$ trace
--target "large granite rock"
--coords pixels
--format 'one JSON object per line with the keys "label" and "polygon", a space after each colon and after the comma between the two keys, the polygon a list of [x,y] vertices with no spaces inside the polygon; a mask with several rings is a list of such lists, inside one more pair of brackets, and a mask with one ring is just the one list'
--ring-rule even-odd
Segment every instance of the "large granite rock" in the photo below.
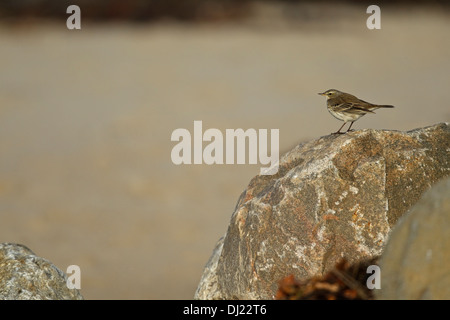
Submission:
{"label": "large granite rock", "polygon": [[409,212],[401,218],[391,234],[380,262],[381,278],[381,290],[375,292],[378,299],[450,299],[450,179],[447,178],[433,186]]}
{"label": "large granite rock", "polygon": [[195,296],[196,299],[205,300],[220,300],[222,297],[220,291],[217,290],[219,280],[217,270],[218,261],[223,247],[224,237],[221,237],[217,243],[211,256],[205,267],[204,271],[200,280],[200,283],[196,291]]}
{"label": "large granite rock", "polygon": [[70,300],[82,300],[83,298],[77,289],[69,289],[67,286],[67,276],[49,261],[43,258],[37,256],[29,249],[23,245],[8,243],[2,243],[0,246],[0,299],[5,300]]}
{"label": "large granite rock", "polygon": [[381,254],[390,231],[399,218],[410,208],[433,183],[450,173],[450,128],[446,122],[436,125],[405,132],[381,130],[362,130],[340,135],[330,135],[299,145],[281,158],[278,174],[271,176],[255,176],[238,201],[223,242],[219,242],[205,270],[195,295],[196,299],[273,299],[279,280],[292,273],[300,281],[329,271],[342,257],[351,262],[372,258]]}

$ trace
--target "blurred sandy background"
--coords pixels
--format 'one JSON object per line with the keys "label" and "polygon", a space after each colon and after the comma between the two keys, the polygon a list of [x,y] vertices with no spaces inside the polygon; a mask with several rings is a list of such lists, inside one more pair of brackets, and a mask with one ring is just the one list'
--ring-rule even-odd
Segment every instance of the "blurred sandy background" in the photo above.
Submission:
{"label": "blurred sandy background", "polygon": [[129,23],[120,19],[101,23],[94,18],[83,20],[81,31],[67,31],[64,12],[61,20],[17,19],[2,19],[0,31],[0,242],[22,243],[63,270],[72,264],[80,265],[82,273],[82,293],[86,299],[191,299],[215,243],[225,232],[237,199],[251,178],[259,172],[260,165],[174,166],[169,155],[175,143],[170,141],[172,130],[185,127],[193,133],[193,120],[203,120],[203,128],[280,129],[280,148],[283,153],[300,142],[326,135],[338,129],[341,124],[326,111],[324,98],[316,94],[332,87],[349,92],[371,102],[396,105],[394,110],[381,110],[356,122],[355,129],[366,128],[406,130],[450,120],[448,94],[450,82],[450,21],[447,7],[403,6],[381,6],[381,30],[366,29],[366,5],[308,4],[265,2],[248,5],[243,16],[198,21],[178,19],[160,19],[145,23]]}

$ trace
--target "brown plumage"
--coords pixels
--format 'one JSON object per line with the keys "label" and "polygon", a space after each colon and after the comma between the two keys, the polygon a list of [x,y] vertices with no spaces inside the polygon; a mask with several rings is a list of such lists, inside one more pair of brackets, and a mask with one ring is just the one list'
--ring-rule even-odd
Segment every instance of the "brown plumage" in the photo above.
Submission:
{"label": "brown plumage", "polygon": [[349,132],[353,123],[361,117],[368,113],[375,113],[374,110],[381,108],[392,108],[395,106],[389,105],[378,105],[370,103],[360,99],[353,95],[334,89],[330,89],[318,94],[327,97],[327,108],[330,113],[336,118],[344,122],[344,123],[335,134],[341,134],[340,130],[342,129],[347,122],[351,122],[350,126],[346,132]]}

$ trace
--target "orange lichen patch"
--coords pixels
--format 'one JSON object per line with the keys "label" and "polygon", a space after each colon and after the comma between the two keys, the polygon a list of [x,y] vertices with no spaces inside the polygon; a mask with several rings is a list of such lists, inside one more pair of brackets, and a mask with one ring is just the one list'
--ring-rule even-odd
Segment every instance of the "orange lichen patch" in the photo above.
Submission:
{"label": "orange lichen patch", "polygon": [[336,216],[332,214],[327,214],[323,216],[323,218],[325,221],[330,220],[336,220],[336,221],[340,219]]}
{"label": "orange lichen patch", "polygon": [[245,196],[243,203],[244,201],[244,203],[252,199],[253,199],[253,194],[251,192],[247,192]]}

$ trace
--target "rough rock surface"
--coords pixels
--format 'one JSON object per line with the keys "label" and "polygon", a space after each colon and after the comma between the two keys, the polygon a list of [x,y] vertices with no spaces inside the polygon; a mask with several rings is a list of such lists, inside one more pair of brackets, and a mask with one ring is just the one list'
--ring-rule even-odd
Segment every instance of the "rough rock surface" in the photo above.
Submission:
{"label": "rough rock surface", "polygon": [[380,130],[363,130],[340,135],[329,135],[297,146],[281,158],[278,174],[271,176],[255,176],[238,201],[223,242],[217,245],[214,254],[204,272],[204,276],[195,295],[196,299],[273,299],[279,280],[292,273],[299,281],[327,273],[342,257],[352,262],[380,255],[393,225],[421,196],[432,184],[450,173],[450,128],[446,122],[405,132]]}
{"label": "rough rock surface", "polygon": [[43,258],[37,256],[29,249],[23,245],[8,243],[2,243],[0,246],[0,299],[5,300],[51,300],[56,299],[63,300],[82,300],[83,298],[77,289],[68,289],[67,284],[67,276],[49,261]]}
{"label": "rough rock surface", "polygon": [[217,243],[209,260],[206,265],[198,287],[195,294],[196,299],[205,300],[221,300],[220,291],[216,290],[218,283],[218,279],[216,271],[219,257],[223,247],[224,237],[221,237]]}
{"label": "rough rock surface", "polygon": [[401,218],[392,233],[387,244],[380,263],[381,277],[381,290],[376,292],[378,299],[450,299],[450,179],[446,179],[433,186],[409,212]]}

